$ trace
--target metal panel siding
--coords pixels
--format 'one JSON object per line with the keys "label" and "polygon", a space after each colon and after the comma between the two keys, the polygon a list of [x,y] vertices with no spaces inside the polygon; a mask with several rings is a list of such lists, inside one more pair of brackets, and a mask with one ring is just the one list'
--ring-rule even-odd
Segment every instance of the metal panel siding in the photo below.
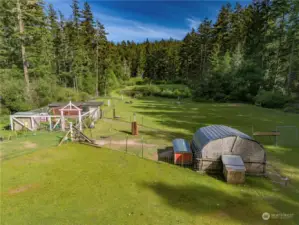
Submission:
{"label": "metal panel siding", "polygon": [[225,138],[225,137],[236,136],[246,139],[250,140],[254,140],[251,137],[235,129],[222,125],[214,125],[210,126],[200,128],[195,134],[194,134],[192,142],[197,151],[201,151],[203,147],[213,140]]}
{"label": "metal panel siding", "polygon": [[182,139],[174,139],[172,143],[173,143],[173,149],[175,153],[183,152],[184,154],[184,152],[189,153],[191,153],[191,150],[189,144],[186,140]]}

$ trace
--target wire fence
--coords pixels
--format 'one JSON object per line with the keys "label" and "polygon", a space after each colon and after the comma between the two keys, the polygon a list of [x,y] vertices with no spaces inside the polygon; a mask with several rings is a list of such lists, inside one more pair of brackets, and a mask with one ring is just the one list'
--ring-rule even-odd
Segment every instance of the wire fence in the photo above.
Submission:
{"label": "wire fence", "polygon": [[94,144],[101,147],[123,152],[137,156],[143,158],[151,160],[156,161],[172,164],[186,168],[193,169],[193,163],[189,158],[182,155],[179,156],[175,156],[171,144],[159,143],[155,140],[151,138],[135,137],[128,135],[125,136],[117,134],[119,135],[113,135],[99,138],[95,140]]}
{"label": "wire fence", "polygon": [[53,134],[57,135],[58,138],[62,138],[64,133],[62,131],[58,130],[53,131],[45,130],[30,131],[26,130],[21,130],[19,131],[11,131],[5,134],[0,134],[0,142],[5,142],[3,143],[10,141],[27,138],[34,137],[45,136],[43,135]]}

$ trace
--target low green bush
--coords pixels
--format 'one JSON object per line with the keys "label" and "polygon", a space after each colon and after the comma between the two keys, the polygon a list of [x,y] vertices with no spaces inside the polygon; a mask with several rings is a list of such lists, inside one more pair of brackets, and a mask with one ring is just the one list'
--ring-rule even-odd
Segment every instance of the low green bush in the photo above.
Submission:
{"label": "low green bush", "polygon": [[214,101],[221,102],[226,102],[227,100],[227,96],[223,93],[218,92],[218,93],[215,94],[213,98]]}
{"label": "low green bush", "polygon": [[123,90],[122,93],[134,97],[139,96],[137,97],[148,96],[166,97],[169,98],[178,98],[178,97],[182,98],[186,98],[191,97],[192,94],[189,88],[185,87],[181,88],[162,86],[152,85],[148,85],[144,86],[137,86],[130,90]]}
{"label": "low green bush", "polygon": [[288,96],[283,95],[282,93],[276,92],[265,91],[261,91],[255,98],[255,104],[263,107],[270,108],[283,108],[287,103],[291,101],[291,98]]}
{"label": "low green bush", "polygon": [[57,96],[54,96],[54,101],[62,102],[69,101],[85,101],[89,99],[90,97],[90,95],[88,93],[84,92],[77,92],[74,90],[70,88],[65,88],[59,87]]}
{"label": "low green bush", "polygon": [[133,96],[136,98],[142,98],[143,96],[143,94],[139,92],[140,93],[137,93]]}

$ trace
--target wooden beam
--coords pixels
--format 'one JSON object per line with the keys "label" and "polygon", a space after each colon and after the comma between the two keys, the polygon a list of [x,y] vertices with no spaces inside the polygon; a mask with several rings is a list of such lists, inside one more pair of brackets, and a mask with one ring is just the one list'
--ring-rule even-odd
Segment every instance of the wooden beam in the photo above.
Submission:
{"label": "wooden beam", "polygon": [[10,116],[10,127],[13,132],[14,129],[13,120],[13,116]]}
{"label": "wooden beam", "polygon": [[20,124],[22,126],[31,131],[34,131],[32,129],[25,126],[25,124],[18,120],[19,119],[13,118],[13,120]]}
{"label": "wooden beam", "polygon": [[254,131],[253,136],[280,136],[280,132],[255,132]]}
{"label": "wooden beam", "polygon": [[65,122],[64,118],[63,111],[59,111],[61,112],[61,120],[60,118],[61,124],[61,130],[64,131],[65,131]]}
{"label": "wooden beam", "polygon": [[60,118],[60,116],[46,115],[48,116],[36,115],[30,115],[32,116],[26,115],[11,115],[11,117],[16,118],[32,118],[30,117],[37,118],[42,118],[40,117],[46,118],[44,117],[49,118]]}
{"label": "wooden beam", "polygon": [[79,121],[79,130],[82,131],[82,124],[81,111],[79,111],[79,119],[78,117]]}
{"label": "wooden beam", "polygon": [[51,132],[52,130],[52,121],[50,116],[49,121],[49,128]]}
{"label": "wooden beam", "polygon": [[34,121],[32,117],[30,119],[32,129],[34,130],[35,125],[34,127]]}
{"label": "wooden beam", "polygon": [[68,131],[64,137],[62,139],[58,145],[59,146],[64,142],[66,137],[69,135],[70,131]]}
{"label": "wooden beam", "polygon": [[59,111],[82,111],[82,109],[59,109]]}
{"label": "wooden beam", "polygon": [[56,129],[55,128],[59,123],[61,119],[59,119],[54,125],[52,129]]}

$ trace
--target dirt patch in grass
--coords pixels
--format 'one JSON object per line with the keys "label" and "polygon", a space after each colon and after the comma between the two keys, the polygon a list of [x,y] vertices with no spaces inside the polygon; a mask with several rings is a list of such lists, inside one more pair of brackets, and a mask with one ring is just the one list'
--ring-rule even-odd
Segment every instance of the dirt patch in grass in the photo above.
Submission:
{"label": "dirt patch in grass", "polygon": [[[138,142],[134,140],[128,140],[126,143],[126,140],[121,140],[117,141],[115,140],[111,140],[111,142],[110,141],[109,139],[105,139],[103,140],[96,140],[95,144],[102,146],[105,145],[109,145],[111,143],[111,145],[116,145],[125,146],[127,144],[129,146],[142,146],[142,143],[140,142]],[[143,143],[143,146],[146,147],[154,147],[157,145],[153,144],[149,144]]]}
{"label": "dirt patch in grass", "polygon": [[37,144],[32,142],[27,141],[25,142],[20,143],[24,145],[22,146],[27,149],[34,148],[38,147],[37,146]]}
{"label": "dirt patch in grass", "polygon": [[229,104],[226,106],[233,107],[239,107],[243,105],[241,104],[236,103],[234,104]]}
{"label": "dirt patch in grass", "polygon": [[29,185],[24,185],[17,188],[12,189],[11,188],[8,192],[9,195],[13,195],[28,191],[28,190],[38,187],[38,185],[36,184],[27,184]]}

